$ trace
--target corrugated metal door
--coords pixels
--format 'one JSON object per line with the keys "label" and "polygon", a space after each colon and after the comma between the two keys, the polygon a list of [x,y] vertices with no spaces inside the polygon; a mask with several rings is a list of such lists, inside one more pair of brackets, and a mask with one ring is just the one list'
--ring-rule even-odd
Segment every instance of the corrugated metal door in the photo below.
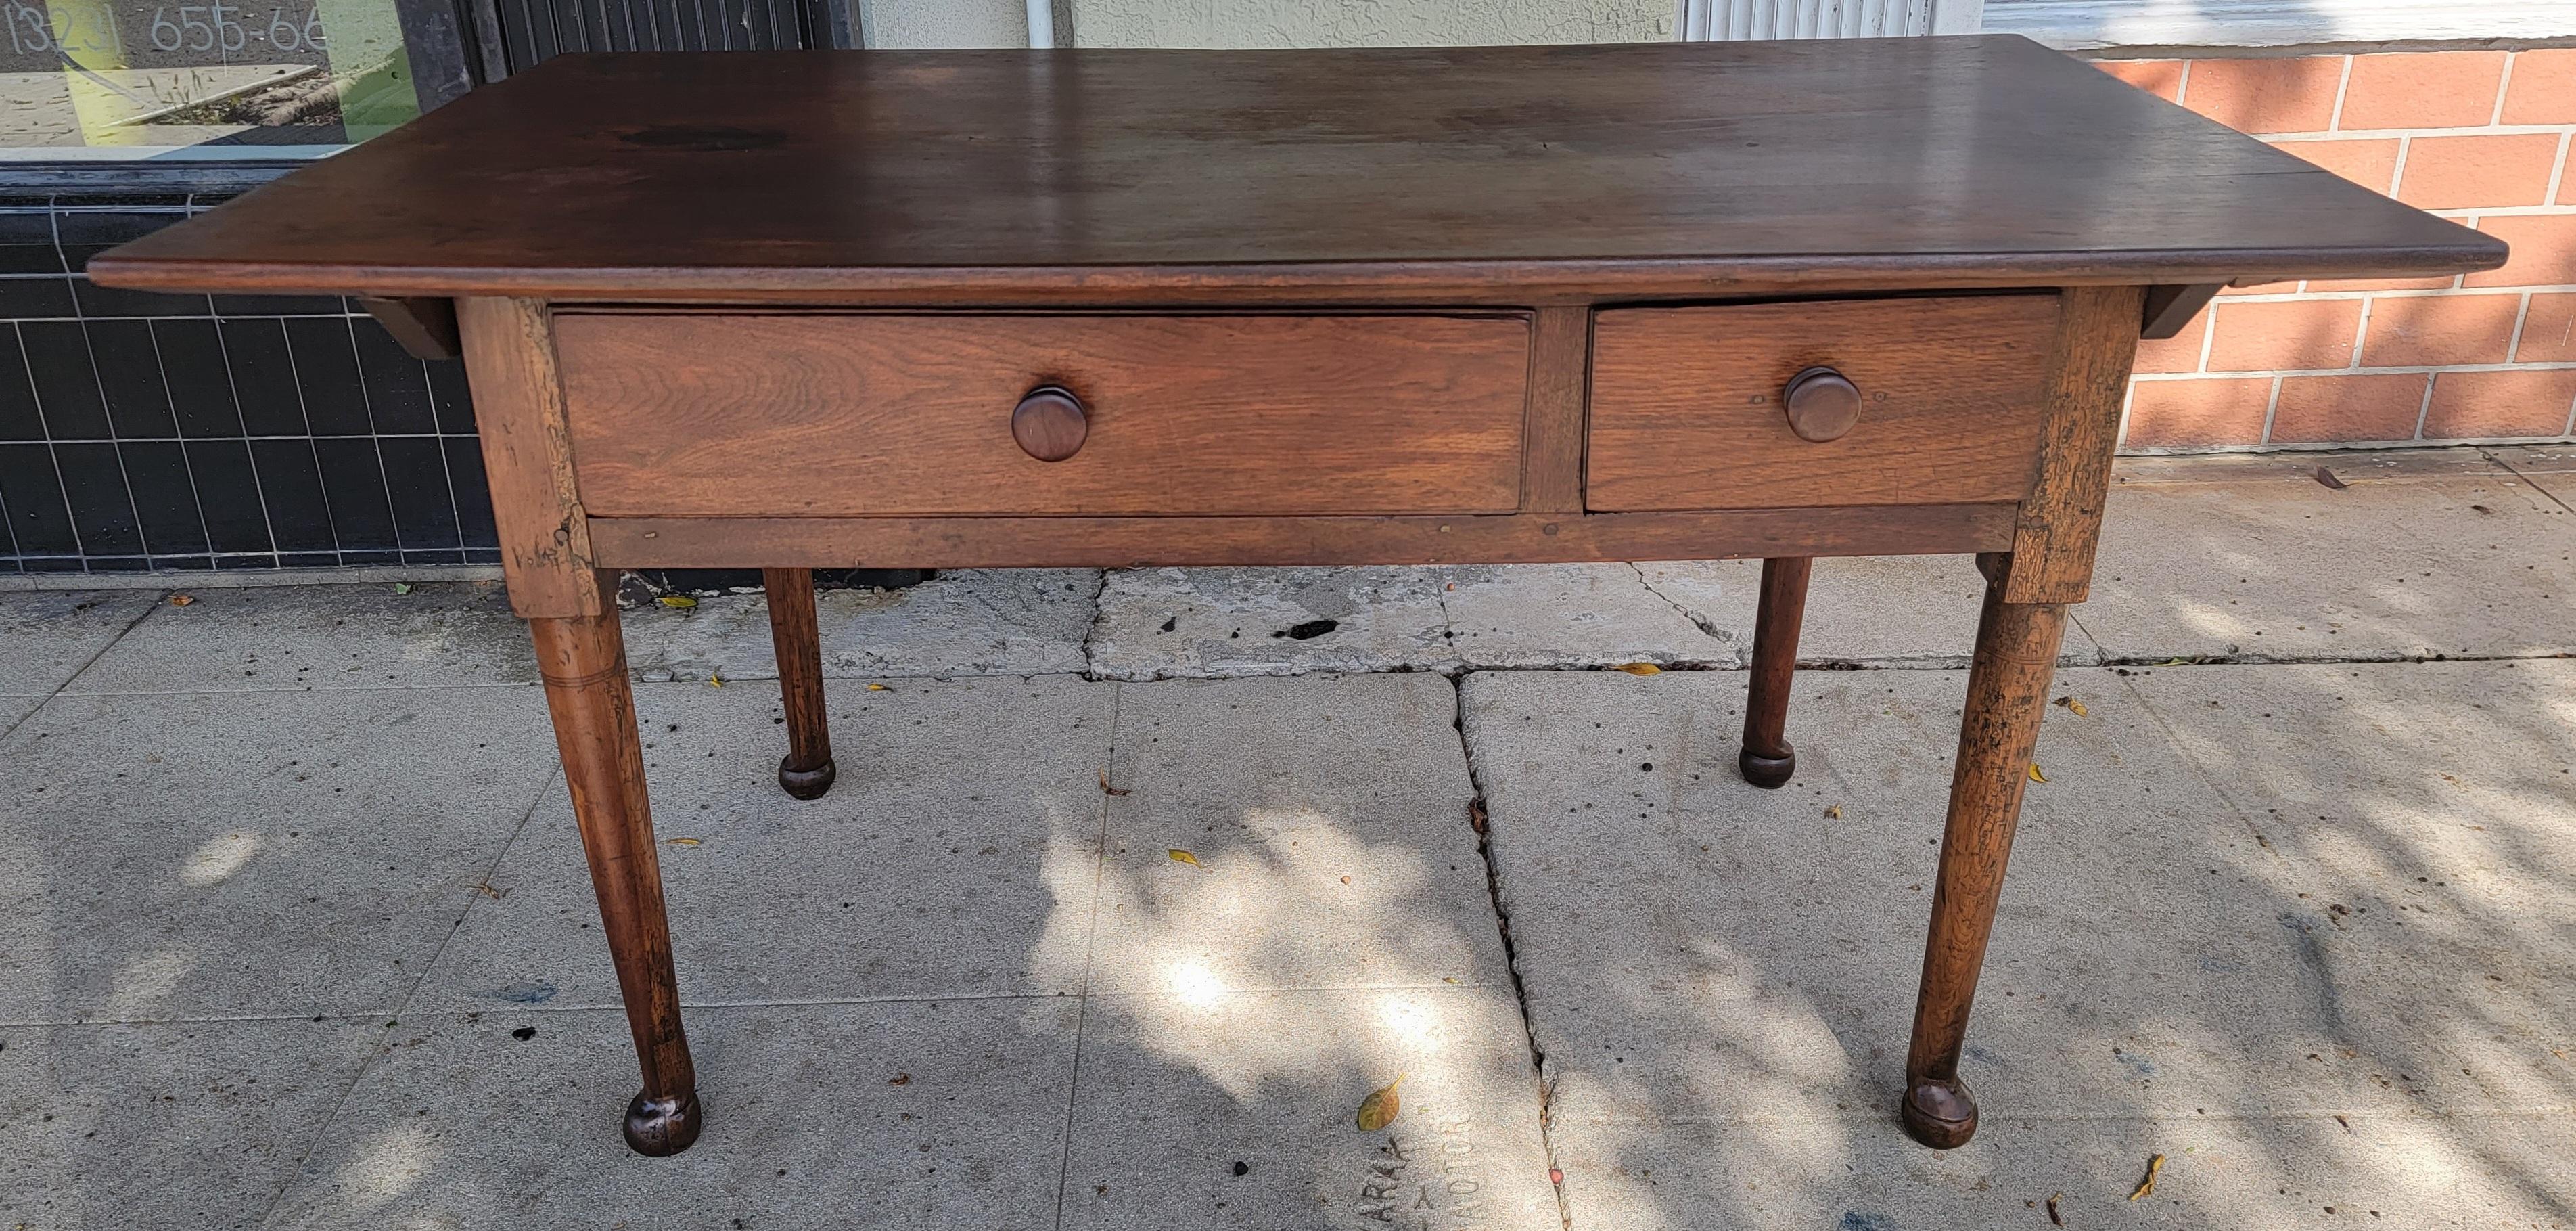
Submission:
{"label": "corrugated metal door", "polygon": [[1976,32],[1983,0],[1680,0],[1681,37],[1689,41],[1882,37]]}

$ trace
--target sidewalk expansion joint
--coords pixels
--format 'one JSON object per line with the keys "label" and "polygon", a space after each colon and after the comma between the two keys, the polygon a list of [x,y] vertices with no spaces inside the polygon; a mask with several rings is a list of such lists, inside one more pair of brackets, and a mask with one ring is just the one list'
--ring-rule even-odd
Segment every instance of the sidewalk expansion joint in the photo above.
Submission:
{"label": "sidewalk expansion joint", "polygon": [[1491,826],[1484,778],[1465,726],[1465,707],[1461,677],[1448,675],[1453,691],[1453,722],[1468,769],[1472,793],[1466,815],[1476,839],[1478,854],[1484,863],[1489,902],[1493,910],[1511,988],[1529,1052],[1539,1105],[1540,1135],[1562,1228],[1572,1228],[1571,1212],[1556,1158],[1552,1129],[1553,1081],[1549,1073],[1547,1055],[1535,1034],[1530,1002],[1504,901],[1500,869],[1491,847]]}

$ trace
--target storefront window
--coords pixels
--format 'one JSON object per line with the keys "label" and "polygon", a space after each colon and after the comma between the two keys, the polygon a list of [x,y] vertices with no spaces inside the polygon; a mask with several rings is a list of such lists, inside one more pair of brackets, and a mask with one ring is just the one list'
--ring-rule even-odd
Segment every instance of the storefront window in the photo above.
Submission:
{"label": "storefront window", "polygon": [[0,42],[0,161],[312,157],[364,140],[420,114],[421,106],[395,0],[0,0],[8,34]]}

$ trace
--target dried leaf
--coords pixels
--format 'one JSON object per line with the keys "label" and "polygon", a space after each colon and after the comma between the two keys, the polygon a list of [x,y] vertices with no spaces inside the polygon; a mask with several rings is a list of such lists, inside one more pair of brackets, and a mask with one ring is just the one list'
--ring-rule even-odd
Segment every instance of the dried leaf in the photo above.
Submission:
{"label": "dried leaf", "polygon": [[694,838],[684,838],[667,839],[666,845],[681,847],[696,847],[701,845],[701,840]]}
{"label": "dried leaf", "polygon": [[2318,482],[2332,489],[2345,489],[2349,485],[2335,475],[2329,468],[2321,465],[2315,468],[2313,475]]}
{"label": "dried leaf", "polygon": [[872,683],[867,686],[868,691],[891,691],[889,687],[881,683]]}
{"label": "dried leaf", "polygon": [[2028,768],[2028,777],[2031,782],[2044,784],[2049,781],[2036,764],[2032,763]]}
{"label": "dried leaf", "polygon": [[888,1080],[887,1085],[898,1087],[908,1085],[912,1079],[908,1072],[903,1072]]}
{"label": "dried leaf", "polygon": [[690,609],[698,605],[698,600],[693,596],[682,594],[668,594],[660,596],[657,600],[660,604],[667,607],[677,609]]}
{"label": "dried leaf", "polygon": [[1460,982],[1454,977],[1443,977],[1441,981],[1445,984],[1457,984]]}
{"label": "dried leaf", "polygon": [[1186,850],[1178,849],[1167,849],[1168,858],[1175,862],[1187,864],[1194,867],[1203,867],[1195,855]]}
{"label": "dried leaf", "polygon": [[2061,697],[2055,701],[2055,705],[2067,709],[2078,717],[2087,717],[2087,711],[2081,702],[2071,697]]}
{"label": "dried leaf", "polygon": [[1661,669],[1653,664],[1640,662],[1616,666],[1613,670],[1636,676],[1651,676],[1661,674]]}
{"label": "dried leaf", "polygon": [[196,600],[194,596],[186,593],[177,593],[170,596],[169,600],[172,605],[183,606],[193,604]]}
{"label": "dried leaf", "polygon": [[2062,1227],[2066,1225],[2060,1213],[2058,1204],[2063,1192],[2053,1194],[2045,1201],[2045,1207],[2052,1225]]}
{"label": "dried leaf", "polygon": [[1111,787],[1107,771],[1102,770],[1099,777],[1100,789],[1104,794],[1115,797],[1122,797],[1131,794],[1131,790]]}
{"label": "dried leaf", "polygon": [[2144,1178],[2127,1199],[2133,1202],[2152,1194],[2162,1167],[2167,1159],[2164,1154],[2156,1154],[2150,1159]]}
{"label": "dried leaf", "polygon": [[1841,819],[1843,815],[1840,805],[1829,806],[1824,815],[1826,819]]}
{"label": "dried leaf", "polygon": [[1395,1081],[1370,1093],[1359,1106],[1356,1119],[1359,1131],[1374,1132],[1385,1128],[1397,1118],[1400,1112],[1399,1086],[1405,1075],[1399,1074]]}

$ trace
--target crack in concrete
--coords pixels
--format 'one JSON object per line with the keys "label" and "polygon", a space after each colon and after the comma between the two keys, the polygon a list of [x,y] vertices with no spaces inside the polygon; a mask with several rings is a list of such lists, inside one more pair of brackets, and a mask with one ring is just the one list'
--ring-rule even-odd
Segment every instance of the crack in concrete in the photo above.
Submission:
{"label": "crack in concrete", "polygon": [[1096,641],[1105,617],[1104,597],[1111,569],[1102,568],[1095,571],[1097,582],[1089,600],[1092,607],[1092,617],[1086,628],[1080,651],[1084,678],[1097,683],[1109,679],[1101,674],[1096,655]]}
{"label": "crack in concrete", "polygon": [[1642,586],[1646,591],[1665,602],[1686,621],[1710,638],[1728,643],[1730,656],[1739,667],[1744,663],[1742,648],[1735,645],[1731,631],[1724,630],[1704,613],[1693,611],[1657,587],[1644,571],[1641,565],[1634,561],[1623,561],[1635,572]]}
{"label": "crack in concrete", "polygon": [[1472,791],[1468,819],[1476,837],[1478,854],[1485,864],[1489,900],[1506,960],[1506,967],[1537,1083],[1541,1142],[1563,1229],[1573,1228],[1570,1205],[1561,1177],[1552,1130],[1552,1115],[1555,1086],[1545,1050],[1536,1037],[1529,998],[1504,901],[1501,870],[1492,850],[1486,782],[1472,737],[1467,730],[1463,685],[1466,672],[1444,676],[1453,687],[1453,722],[1467,766]]}

